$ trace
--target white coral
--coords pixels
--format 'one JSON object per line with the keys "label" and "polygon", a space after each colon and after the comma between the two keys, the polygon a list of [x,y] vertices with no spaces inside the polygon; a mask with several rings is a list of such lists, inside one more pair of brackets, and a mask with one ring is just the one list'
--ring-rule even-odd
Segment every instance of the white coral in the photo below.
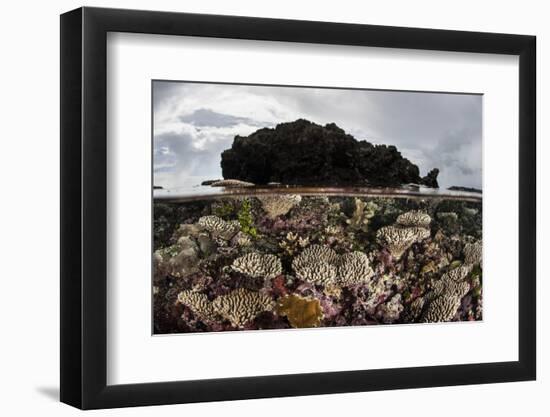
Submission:
{"label": "white coral", "polygon": [[233,326],[241,327],[253,320],[256,316],[262,312],[272,310],[273,306],[273,301],[269,296],[241,288],[231,292],[226,295],[218,297],[213,301],[213,305],[214,311],[226,319],[230,321]]}
{"label": "white coral", "polygon": [[430,232],[429,229],[421,227],[410,227],[386,226],[378,230],[376,235],[379,242],[386,246],[395,259],[399,259],[403,254],[413,243],[424,240],[430,236]]}
{"label": "white coral", "polygon": [[239,230],[240,226],[238,221],[226,221],[214,215],[200,217],[197,224],[214,235],[218,236],[223,239],[228,240],[232,238]]}
{"label": "white coral", "polygon": [[344,286],[360,284],[369,282],[374,273],[369,264],[369,261],[367,255],[359,251],[355,251],[350,253],[345,254],[340,257],[338,271],[338,282]]}
{"label": "white coral", "polygon": [[402,226],[409,227],[417,227],[428,228],[431,222],[431,217],[426,213],[419,211],[410,211],[401,214],[397,218],[396,223]]}
{"label": "white coral", "polygon": [[280,259],[277,256],[269,254],[265,255],[257,253],[250,253],[233,260],[232,269],[243,274],[253,277],[274,278],[282,273],[282,267]]}

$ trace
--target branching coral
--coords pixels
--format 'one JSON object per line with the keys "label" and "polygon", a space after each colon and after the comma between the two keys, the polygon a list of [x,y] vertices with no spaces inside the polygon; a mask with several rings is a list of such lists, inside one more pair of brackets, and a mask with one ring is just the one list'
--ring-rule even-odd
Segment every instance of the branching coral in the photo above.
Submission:
{"label": "branching coral", "polygon": [[282,267],[280,259],[274,255],[265,255],[257,253],[250,253],[233,260],[232,269],[243,274],[253,277],[274,278],[282,273]]}
{"label": "branching coral", "polygon": [[300,203],[302,198],[300,195],[292,194],[282,194],[278,195],[273,195],[257,196],[261,203],[264,210],[269,218],[273,219],[279,216],[287,214],[294,206]]}
{"label": "branching coral", "polygon": [[226,221],[214,215],[200,217],[197,224],[212,234],[226,240],[230,240],[239,230],[240,224],[236,221]]}
{"label": "branching coral", "polygon": [[292,255],[299,250],[309,245],[309,237],[299,237],[298,234],[292,232],[288,232],[284,240],[279,243],[279,247],[285,251],[288,255]]}
{"label": "branching coral", "polygon": [[338,283],[343,286],[354,285],[369,282],[374,273],[369,264],[368,256],[363,253],[358,251],[355,251],[350,253],[345,254],[340,257],[337,276]]}
{"label": "branching coral", "polygon": [[357,230],[361,230],[367,232],[370,219],[373,217],[378,209],[378,207],[373,201],[365,202],[358,198],[355,198],[355,208],[352,217],[345,222],[353,229]]}
{"label": "branching coral", "polygon": [[410,227],[386,226],[378,230],[376,235],[379,242],[386,246],[395,259],[399,259],[408,248],[414,243],[425,239],[429,237],[430,233],[429,229],[421,227]]}
{"label": "branching coral", "polygon": [[328,247],[319,245],[311,245],[305,249],[302,253],[293,259],[292,263],[292,267],[297,277],[300,279],[311,283],[325,285],[335,282],[337,270],[338,256],[335,251]]}
{"label": "branching coral", "polygon": [[397,217],[396,223],[402,226],[409,227],[417,227],[428,228],[431,222],[431,217],[426,213],[419,211],[410,211],[402,214]]}
{"label": "branching coral", "polygon": [[188,290],[186,290],[179,293],[177,299],[178,302],[185,305],[191,309],[201,320],[208,321],[213,321],[216,315],[213,307],[213,303],[209,301],[206,295],[204,294]]}
{"label": "branching coral", "polygon": [[233,326],[237,327],[241,327],[253,320],[256,316],[262,312],[272,310],[273,306],[272,299],[267,295],[240,288],[227,294],[216,298],[213,302],[214,311],[226,319],[230,321]]}
{"label": "branching coral", "polygon": [[304,297],[294,294],[280,298],[278,302],[276,308],[277,313],[282,316],[286,316],[293,328],[298,328],[318,327],[324,317],[320,302],[320,301],[314,298]]}
{"label": "branching coral", "polygon": [[243,247],[251,245],[251,240],[250,236],[242,232],[238,232],[232,239],[232,242],[234,245]]}
{"label": "branching coral", "polygon": [[467,264],[473,265],[478,264],[482,267],[482,241],[478,241],[474,243],[468,243],[465,245],[463,250],[465,262]]}

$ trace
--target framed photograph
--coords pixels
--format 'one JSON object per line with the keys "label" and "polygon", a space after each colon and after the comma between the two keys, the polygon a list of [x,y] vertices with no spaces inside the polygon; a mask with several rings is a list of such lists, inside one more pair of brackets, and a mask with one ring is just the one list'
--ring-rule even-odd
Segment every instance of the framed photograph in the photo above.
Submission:
{"label": "framed photograph", "polygon": [[536,375],[535,36],[224,16],[93,8],[82,8],[61,15],[61,402],[87,409],[533,380]]}

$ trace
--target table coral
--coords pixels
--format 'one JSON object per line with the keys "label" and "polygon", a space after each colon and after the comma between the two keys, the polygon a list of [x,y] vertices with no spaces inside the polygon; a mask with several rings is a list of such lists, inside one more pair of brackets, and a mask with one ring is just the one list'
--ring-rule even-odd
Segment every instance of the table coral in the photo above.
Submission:
{"label": "table coral", "polygon": [[315,284],[323,285],[327,285],[335,283],[337,274],[337,268],[333,265],[326,263],[317,263],[309,265],[300,267],[295,270],[296,276],[300,279],[307,282]]}
{"label": "table coral", "polygon": [[198,221],[198,225],[214,235],[222,238],[226,240],[230,240],[239,230],[240,226],[238,221],[226,221],[214,215],[202,216]]}
{"label": "table coral", "polygon": [[428,228],[431,222],[431,217],[427,213],[419,211],[409,211],[402,214],[397,217],[396,223],[402,226],[409,227],[417,227]]}
{"label": "table coral", "polygon": [[464,270],[460,270],[459,273],[452,274],[452,272],[464,267],[459,267],[454,270],[444,274],[440,280],[434,283],[433,290],[424,297],[424,307],[423,312],[420,318],[422,322],[443,322],[450,321],[455,315],[460,307],[462,298],[469,292],[470,286],[467,282],[459,279],[460,276],[466,277],[467,273],[464,276]]}
{"label": "table coral", "polygon": [[378,229],[376,236],[380,243],[386,246],[395,259],[400,259],[404,252],[414,243],[425,239],[429,237],[430,233],[429,229],[421,227],[410,227],[388,226]]}
{"label": "table coral", "polygon": [[473,265],[478,264],[482,267],[482,241],[478,241],[474,243],[467,243],[464,247],[463,251],[464,255],[465,263]]}
{"label": "table coral", "polygon": [[297,328],[317,327],[322,322],[324,315],[319,300],[314,298],[307,297],[303,297],[293,294],[281,298],[278,302],[276,308],[277,313],[282,316],[286,316],[292,327]]}
{"label": "table coral", "polygon": [[366,254],[358,251],[353,252],[342,255],[339,260],[339,264],[337,276],[337,280],[340,285],[346,286],[369,282],[374,273],[369,264],[369,260]]}
{"label": "table coral", "polygon": [[292,266],[294,272],[299,279],[312,283],[326,285],[335,282],[337,270],[337,265],[339,258],[335,251],[328,247],[319,245],[312,245],[303,250],[302,253],[293,259]]}
{"label": "table coral", "polygon": [[282,267],[280,259],[274,255],[265,255],[257,253],[249,253],[234,260],[232,264],[232,269],[245,275],[253,277],[274,278],[282,273]]}
{"label": "table coral", "polygon": [[242,327],[253,320],[259,314],[265,311],[271,311],[273,307],[273,303],[271,298],[264,294],[240,288],[225,295],[217,297],[213,302],[214,311],[226,319],[230,321],[233,326],[238,327]]}
{"label": "table coral", "polygon": [[213,303],[209,301],[206,295],[204,294],[188,290],[184,290],[179,293],[177,297],[177,302],[185,305],[191,309],[201,320],[208,321],[214,321],[216,315],[213,307]]}

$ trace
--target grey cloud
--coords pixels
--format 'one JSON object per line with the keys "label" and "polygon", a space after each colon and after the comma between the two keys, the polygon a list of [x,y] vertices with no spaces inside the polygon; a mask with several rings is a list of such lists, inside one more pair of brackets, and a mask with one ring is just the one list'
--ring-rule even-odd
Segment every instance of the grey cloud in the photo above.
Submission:
{"label": "grey cloud", "polygon": [[[191,83],[155,82],[153,98],[154,111],[173,107],[173,121],[193,126],[199,130],[206,128],[233,128],[242,124],[246,130],[235,134],[248,134],[255,129],[303,118],[322,124],[334,122],[360,140],[395,145],[402,151],[403,155],[419,166],[422,176],[435,167],[440,168],[440,184],[444,187],[455,185],[481,187],[482,152],[482,96],[478,95],[387,91],[224,85]],[[180,135],[177,142],[174,137],[155,137],[155,150],[165,145],[176,157],[170,154],[155,155],[155,165],[166,172],[172,162],[173,172],[190,172],[194,175],[220,176],[220,153],[231,145],[233,132],[218,140],[210,142],[207,148],[199,150],[192,146],[195,139],[192,135]],[[196,109],[189,105],[184,115],[176,109],[177,103],[195,103]],[[256,114],[268,115],[272,121],[263,121]],[[220,110],[219,99],[224,98],[225,108]]]}
{"label": "grey cloud", "polygon": [[255,120],[250,118],[233,116],[233,115],[219,113],[207,108],[201,108],[196,110],[192,113],[187,115],[181,116],[179,120],[186,123],[189,123],[195,126],[202,127],[228,127],[235,126],[239,124],[254,125],[252,126],[264,127],[270,124],[268,123]]}

